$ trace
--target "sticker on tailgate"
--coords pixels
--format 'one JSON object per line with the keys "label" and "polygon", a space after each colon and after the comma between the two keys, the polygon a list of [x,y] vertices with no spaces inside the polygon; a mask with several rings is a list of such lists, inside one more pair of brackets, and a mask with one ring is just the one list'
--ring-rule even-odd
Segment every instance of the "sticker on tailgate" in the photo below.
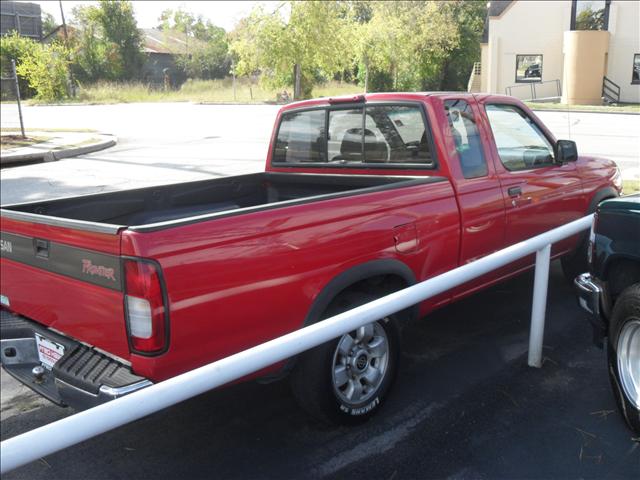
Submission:
{"label": "sticker on tailgate", "polygon": [[50,340],[35,332],[35,336],[39,359],[45,367],[51,370],[53,366],[64,354],[64,346]]}

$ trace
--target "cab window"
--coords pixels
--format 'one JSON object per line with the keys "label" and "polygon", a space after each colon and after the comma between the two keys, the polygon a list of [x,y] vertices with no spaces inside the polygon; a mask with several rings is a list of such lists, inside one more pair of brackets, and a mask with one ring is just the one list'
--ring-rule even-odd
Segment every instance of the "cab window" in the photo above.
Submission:
{"label": "cab window", "polygon": [[501,162],[509,170],[523,170],[554,165],[553,146],[533,121],[522,110],[515,106],[504,104],[491,104],[486,106],[486,112],[493,134]]}
{"label": "cab window", "polygon": [[466,101],[459,99],[453,100],[445,100],[444,105],[448,121],[449,130],[454,142],[461,168],[464,178],[468,179],[486,176],[488,173],[487,164],[483,154],[483,150],[474,115],[470,105]]}

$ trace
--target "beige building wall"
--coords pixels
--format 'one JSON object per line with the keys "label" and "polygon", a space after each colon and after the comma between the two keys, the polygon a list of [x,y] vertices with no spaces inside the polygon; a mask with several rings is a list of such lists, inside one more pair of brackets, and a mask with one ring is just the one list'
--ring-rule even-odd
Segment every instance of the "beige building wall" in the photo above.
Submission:
{"label": "beige building wall", "polygon": [[[603,74],[621,87],[621,102],[640,103],[640,85],[633,85],[631,81],[634,54],[640,54],[640,2],[633,0],[613,0],[610,5],[608,31],[608,41],[605,49],[600,41],[592,54],[581,57],[580,72],[565,72],[567,65],[576,65],[575,58],[564,58],[568,47],[575,55],[579,50],[584,53],[585,49],[578,44],[565,45],[565,38],[573,38],[570,30],[572,1],[545,1],[519,0],[511,3],[499,17],[489,17],[489,43],[481,45],[482,79],[482,92],[504,94],[507,87],[511,86],[511,95],[524,99],[532,97],[530,83],[517,83],[515,78],[516,64],[516,55],[543,54],[542,77],[543,82],[559,79],[562,83],[562,90],[566,98],[565,76],[573,78],[574,84],[566,86],[579,96],[584,97],[583,93],[575,92],[580,86],[579,78],[585,79],[590,75],[594,77],[589,80],[599,84],[597,98],[592,93],[586,96],[593,97],[593,102],[600,103],[602,78]],[[556,96],[555,84],[536,84],[537,97]],[[593,84],[589,89],[595,91]]]}
{"label": "beige building wall", "polygon": [[485,92],[489,91],[488,88],[488,74],[490,65],[489,64],[488,56],[489,52],[489,48],[488,44],[481,44],[481,92]]}
{"label": "beige building wall", "polygon": [[606,67],[610,33],[606,31],[597,31],[577,30],[564,32],[564,43],[563,47],[564,59],[564,73],[562,85],[562,94],[561,103],[573,105],[598,105],[602,103],[602,80],[606,73]]}
{"label": "beige building wall", "polygon": [[612,1],[610,6],[609,23],[609,31],[611,35],[609,43],[609,50],[606,76],[621,87],[621,102],[640,103],[640,84],[631,84],[634,54],[640,54],[640,1]]}
{"label": "beige building wall", "polygon": [[[504,94],[507,86],[514,86],[511,90],[512,95],[521,98],[531,98],[531,86],[527,83],[516,83],[516,55],[531,54],[543,54],[542,81],[553,80],[562,80],[563,62],[562,46],[563,42],[563,32],[569,29],[571,13],[571,1],[515,1],[500,16],[490,18],[488,56],[490,64],[487,74],[488,92]],[[552,96],[555,92],[555,86],[545,84],[540,86],[539,96]]]}

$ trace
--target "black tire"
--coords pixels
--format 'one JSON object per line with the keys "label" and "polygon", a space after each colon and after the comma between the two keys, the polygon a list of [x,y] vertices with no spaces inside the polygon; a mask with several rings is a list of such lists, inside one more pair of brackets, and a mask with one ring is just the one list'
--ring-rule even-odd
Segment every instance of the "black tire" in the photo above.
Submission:
{"label": "black tire", "polygon": [[[629,368],[625,367],[623,354],[622,367],[627,373],[626,381],[621,377],[620,364],[621,364],[619,347],[624,348],[628,352],[635,351],[637,358],[639,348],[638,343],[640,336],[640,282],[629,287],[622,292],[616,301],[613,310],[609,327],[609,336],[607,357],[609,376],[615,398],[619,409],[627,424],[636,434],[640,434],[640,397],[640,381],[638,369],[634,370],[635,375],[629,373]],[[630,365],[640,365],[640,361],[633,360]],[[629,377],[633,378],[633,384],[629,382]],[[635,398],[629,397],[635,392]]]}
{"label": "black tire", "polygon": [[[356,352],[353,357],[342,356],[337,348],[346,336],[333,340],[301,354],[298,358],[290,379],[293,394],[302,409],[321,422],[332,424],[356,424],[364,422],[379,410],[396,376],[399,350],[399,339],[395,315],[371,324],[378,335],[372,336],[368,344],[386,337],[387,354],[381,376],[376,379],[375,385],[367,392],[368,385],[366,381],[356,377],[356,365],[362,375],[383,358],[367,357],[366,362],[360,361],[364,357]],[[357,292],[350,292],[339,296],[327,310],[323,317],[327,318],[376,299],[373,295]],[[352,369],[354,377],[350,377],[344,391],[335,385],[340,382],[335,380],[336,364],[343,361]],[[348,387],[360,383],[363,400],[350,402],[346,399]],[[352,351],[357,349],[357,332],[349,332],[356,342]],[[366,348],[366,341],[362,341],[362,348]],[[378,363],[378,367],[382,367],[382,363]]]}

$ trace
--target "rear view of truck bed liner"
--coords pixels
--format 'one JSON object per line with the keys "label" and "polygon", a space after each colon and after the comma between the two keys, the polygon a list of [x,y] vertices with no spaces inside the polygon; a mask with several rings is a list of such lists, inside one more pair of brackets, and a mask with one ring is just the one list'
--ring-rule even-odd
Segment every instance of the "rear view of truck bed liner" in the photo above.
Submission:
{"label": "rear view of truck bed liner", "polygon": [[130,226],[132,230],[149,231],[184,223],[299,204],[420,184],[447,181],[442,177],[424,177],[365,175],[341,175],[261,172],[253,174],[130,190],[5,206],[1,210],[3,217],[79,229],[97,230],[113,233]]}

